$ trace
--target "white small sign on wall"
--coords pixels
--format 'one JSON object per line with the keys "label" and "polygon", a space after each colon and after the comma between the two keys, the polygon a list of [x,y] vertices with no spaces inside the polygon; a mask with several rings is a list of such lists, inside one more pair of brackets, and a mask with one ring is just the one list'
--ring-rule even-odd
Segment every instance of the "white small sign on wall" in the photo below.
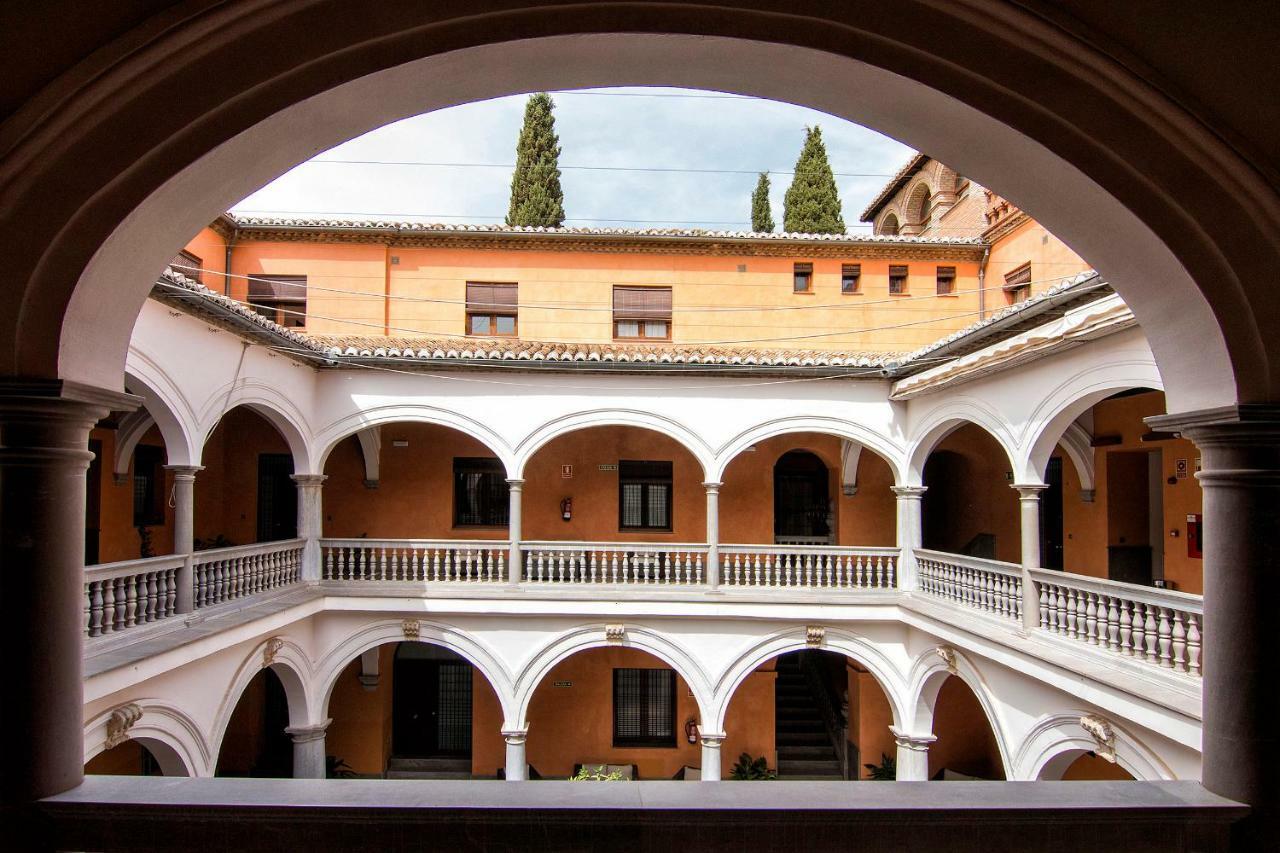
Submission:
{"label": "white small sign on wall", "polygon": [[618,464],[606,464],[608,463],[598,465],[598,471],[614,471],[618,470]]}
{"label": "white small sign on wall", "polygon": [[561,477],[564,479],[571,479],[573,476],[573,466],[570,464],[565,464],[561,466]]}

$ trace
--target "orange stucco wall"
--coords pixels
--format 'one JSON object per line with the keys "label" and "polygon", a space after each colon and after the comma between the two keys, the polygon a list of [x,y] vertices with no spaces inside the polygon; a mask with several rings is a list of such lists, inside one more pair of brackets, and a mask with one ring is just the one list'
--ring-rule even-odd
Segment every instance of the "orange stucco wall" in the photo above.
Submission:
{"label": "orange stucco wall", "polygon": [[1031,267],[1032,294],[1038,294],[1059,284],[1065,279],[1090,269],[1089,265],[1065,244],[1037,222],[1029,219],[992,245],[986,269],[987,309],[996,311],[1013,301],[1002,289],[1006,275],[1028,263]]}
{"label": "orange stucco wall", "polygon": [[1084,753],[1069,765],[1063,773],[1062,780],[1066,781],[1085,780],[1113,780],[1124,781],[1133,780],[1134,777],[1117,764],[1111,762],[1092,754]]}
{"label": "orange stucco wall", "polygon": [[933,732],[937,739],[929,748],[929,778],[946,769],[983,779],[1004,780],[1003,768],[994,734],[977,698],[963,680],[949,675],[942,685],[935,703]]}
{"label": "orange stucco wall", "polygon": [[239,698],[230,718],[223,736],[216,764],[216,776],[248,776],[265,746],[263,721],[266,698],[266,684],[267,672],[263,669],[247,685]]}
{"label": "orange stucco wall", "polygon": [[248,544],[257,541],[258,456],[264,453],[289,453],[289,447],[283,438],[268,421],[247,408],[237,407],[226,413],[206,442],[202,460],[204,470],[197,474],[195,484],[194,534],[197,539],[211,539],[221,534],[236,544]]}
{"label": "orange stucco wall", "polygon": [[865,765],[880,765],[883,755],[896,759],[896,744],[889,727],[893,724],[892,711],[883,689],[870,673],[847,664],[846,672],[850,713],[849,718],[850,737],[859,751],[857,772],[857,778],[869,778],[869,773]]}
{"label": "orange stucco wall", "polygon": [[[115,464],[117,432],[113,429],[98,427],[91,431],[90,439],[101,442],[102,453],[99,482],[99,563],[106,563],[140,558],[141,543],[138,529],[134,526],[132,477],[117,485],[113,473]],[[162,487],[164,496],[164,524],[149,526],[152,552],[157,556],[173,553],[173,509],[169,507],[167,498],[173,486],[172,474],[166,471]],[[141,439],[139,446],[164,447],[163,440],[154,426]],[[132,459],[128,470],[132,476],[133,466]]]}
{"label": "orange stucco wall", "polygon": [[84,765],[85,775],[141,775],[145,749],[144,745],[132,740],[127,740],[122,743],[95,756]]}
{"label": "orange stucco wall", "polygon": [[[923,508],[926,546],[958,553],[977,534],[994,534],[996,547],[995,559],[1016,563],[1020,558],[1020,529],[1018,495],[1011,487],[1009,458],[994,439],[980,427],[968,423],[947,436],[934,450],[934,454],[950,453],[951,467],[944,469],[946,477],[929,476],[940,470],[930,466],[925,467],[925,484],[929,490],[924,496]],[[930,541],[930,531],[942,533],[941,541]],[[937,514],[945,511],[945,517],[939,521]]]}

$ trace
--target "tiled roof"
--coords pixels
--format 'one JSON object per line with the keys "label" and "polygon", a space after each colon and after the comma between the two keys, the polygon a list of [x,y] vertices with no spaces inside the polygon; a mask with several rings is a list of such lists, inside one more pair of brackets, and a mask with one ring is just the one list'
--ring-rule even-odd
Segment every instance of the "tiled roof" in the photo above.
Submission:
{"label": "tiled roof", "polygon": [[721,366],[878,368],[896,354],[798,349],[760,349],[743,347],[682,345],[676,344],[553,343],[515,339],[487,338],[348,336],[312,336],[311,341],[323,346],[329,356],[359,358],[399,358],[425,360],[448,360],[626,364],[647,365],[694,365]]}
{"label": "tiled roof", "polygon": [[157,282],[158,287],[152,294],[207,312],[210,307],[216,307],[219,314],[228,315],[238,323],[256,327],[265,335],[283,339],[294,345],[320,353],[327,351],[299,331],[281,326],[241,303],[206,287],[202,284],[166,266]]}
{"label": "tiled roof", "polygon": [[860,221],[867,222],[871,221],[879,210],[924,163],[930,159],[928,155],[917,153],[887,182],[869,205],[865,208],[860,217]]}
{"label": "tiled roof", "polygon": [[429,234],[506,235],[530,234],[546,236],[693,239],[750,240],[784,242],[845,243],[943,245],[982,245],[981,238],[971,238],[843,234],[813,234],[786,232],[760,232],[728,230],[642,228],[552,227],[511,226],[500,224],[458,224],[415,222],[411,221],[239,216],[232,214],[231,218],[238,228],[287,228],[330,230],[366,230]]}

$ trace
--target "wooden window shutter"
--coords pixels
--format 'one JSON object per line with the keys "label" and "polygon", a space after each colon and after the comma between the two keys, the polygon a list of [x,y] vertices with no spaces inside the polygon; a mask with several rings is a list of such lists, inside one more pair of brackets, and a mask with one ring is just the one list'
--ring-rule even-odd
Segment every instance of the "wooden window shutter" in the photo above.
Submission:
{"label": "wooden window shutter", "polygon": [[672,289],[668,287],[637,287],[615,286],[613,290],[614,320],[638,319],[657,320],[670,320],[672,315]]}
{"label": "wooden window shutter", "polygon": [[1005,277],[1005,288],[1015,288],[1026,285],[1031,284],[1031,268],[1029,263],[1028,263],[1009,273]]}
{"label": "wooden window shutter", "polygon": [[518,283],[490,283],[468,282],[466,290],[467,310],[485,313],[497,313],[515,310],[518,305]]}

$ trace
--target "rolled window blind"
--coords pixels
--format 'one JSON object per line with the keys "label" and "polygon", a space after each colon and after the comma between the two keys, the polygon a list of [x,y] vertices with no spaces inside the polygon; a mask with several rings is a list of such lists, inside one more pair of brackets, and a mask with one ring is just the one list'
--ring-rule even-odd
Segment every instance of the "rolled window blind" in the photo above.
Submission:
{"label": "rolled window blind", "polygon": [[672,291],[670,287],[637,287],[615,286],[613,292],[614,320],[637,319],[670,320],[672,315]]}
{"label": "rolled window blind", "polygon": [[518,285],[514,283],[486,283],[468,282],[466,292],[467,309],[471,311],[484,312],[514,310],[518,305]]}

